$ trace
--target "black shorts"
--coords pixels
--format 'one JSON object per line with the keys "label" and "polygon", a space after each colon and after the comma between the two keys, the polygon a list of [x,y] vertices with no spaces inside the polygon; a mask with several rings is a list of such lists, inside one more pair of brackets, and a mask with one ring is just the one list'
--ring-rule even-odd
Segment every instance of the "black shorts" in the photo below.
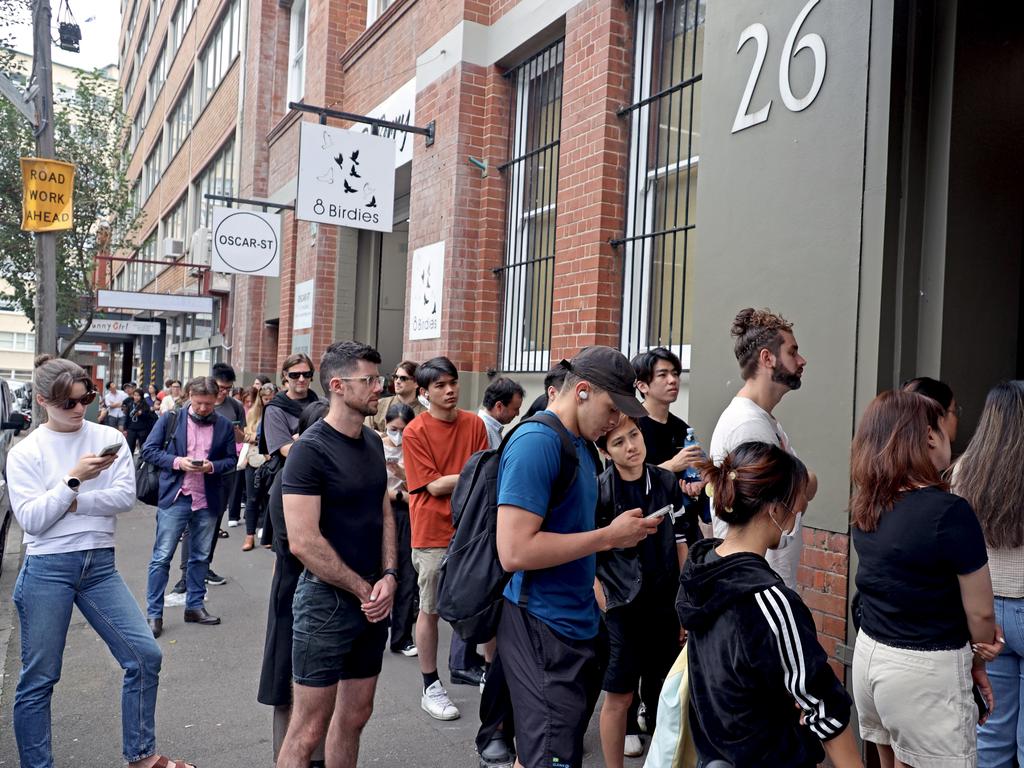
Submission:
{"label": "black shorts", "polygon": [[515,718],[516,746],[519,762],[526,768],[580,768],[583,758],[583,738],[597,698],[600,680],[596,638],[592,640],[575,640],[565,637],[525,610],[506,600],[497,632],[497,643],[508,684]]}
{"label": "black shorts", "polygon": [[371,678],[379,675],[388,631],[388,621],[372,623],[367,620],[356,597],[350,593],[332,586],[305,571],[300,577],[293,601],[293,630],[292,653],[293,677],[296,684],[312,687],[329,687],[340,680]]}
{"label": "black shorts", "polygon": [[633,693],[641,677],[659,689],[680,652],[680,626],[671,599],[657,603],[640,597],[632,603],[609,610],[603,617],[608,637],[608,661],[601,690],[612,693]]}

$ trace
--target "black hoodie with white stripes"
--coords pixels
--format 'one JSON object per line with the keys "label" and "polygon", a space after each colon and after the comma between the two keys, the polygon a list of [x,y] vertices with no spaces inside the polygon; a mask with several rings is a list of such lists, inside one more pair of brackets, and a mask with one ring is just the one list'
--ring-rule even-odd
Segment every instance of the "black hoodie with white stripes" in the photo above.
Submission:
{"label": "black hoodie with white stripes", "polygon": [[851,700],[834,673],[818,640],[812,616],[797,594],[786,586],[762,557],[748,552],[721,557],[713,551],[722,540],[708,539],[694,544],[681,576],[676,608],[681,622],[690,634],[687,643],[691,690],[690,719],[697,750],[707,760],[719,758],[738,768],[769,766],[815,766],[825,757],[820,742],[837,736],[850,722]]}

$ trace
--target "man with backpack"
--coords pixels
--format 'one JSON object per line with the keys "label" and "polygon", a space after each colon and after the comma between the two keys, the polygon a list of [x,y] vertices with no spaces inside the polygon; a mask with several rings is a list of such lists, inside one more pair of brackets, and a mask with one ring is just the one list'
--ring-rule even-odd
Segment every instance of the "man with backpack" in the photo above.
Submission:
{"label": "man with backpack", "polygon": [[[630,509],[615,517],[607,527],[595,529],[598,463],[590,443],[616,427],[622,413],[637,419],[647,414],[635,396],[635,371],[622,353],[608,347],[592,345],[564,364],[567,371],[564,383],[546,412],[557,416],[558,424],[530,423],[516,430],[503,447],[498,470],[496,547],[501,566],[513,575],[504,592],[505,598],[498,627],[497,644],[509,686],[516,722],[517,765],[528,767],[577,768],[582,764],[584,733],[601,685],[595,648],[600,616],[594,593],[597,552],[634,546],[656,530],[661,520],[644,518],[640,509]],[[577,465],[570,489],[556,500],[552,491],[561,476],[564,432],[575,445]]]}

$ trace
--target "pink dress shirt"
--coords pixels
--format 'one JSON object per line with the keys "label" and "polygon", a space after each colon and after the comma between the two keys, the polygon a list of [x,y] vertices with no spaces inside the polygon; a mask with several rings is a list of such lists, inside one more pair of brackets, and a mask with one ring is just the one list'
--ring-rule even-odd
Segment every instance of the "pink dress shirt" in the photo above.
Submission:
{"label": "pink dress shirt", "polygon": [[[191,418],[187,418],[187,457],[194,459],[208,459],[213,439],[214,425],[204,425],[196,424]],[[191,495],[193,511],[208,508],[205,491],[205,473],[193,472],[187,472],[178,495]],[[186,460],[179,456],[174,463],[174,468],[180,470],[182,462]],[[193,412],[190,405],[189,413]]]}

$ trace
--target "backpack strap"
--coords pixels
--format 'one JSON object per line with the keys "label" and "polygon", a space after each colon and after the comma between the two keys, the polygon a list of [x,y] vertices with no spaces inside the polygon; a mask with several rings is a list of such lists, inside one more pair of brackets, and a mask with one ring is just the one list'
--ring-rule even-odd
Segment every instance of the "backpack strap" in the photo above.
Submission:
{"label": "backpack strap", "polygon": [[163,449],[165,452],[173,439],[176,428],[179,411],[179,408],[173,408],[170,413],[170,417],[168,420],[168,426],[165,433],[165,439],[163,445]]}

